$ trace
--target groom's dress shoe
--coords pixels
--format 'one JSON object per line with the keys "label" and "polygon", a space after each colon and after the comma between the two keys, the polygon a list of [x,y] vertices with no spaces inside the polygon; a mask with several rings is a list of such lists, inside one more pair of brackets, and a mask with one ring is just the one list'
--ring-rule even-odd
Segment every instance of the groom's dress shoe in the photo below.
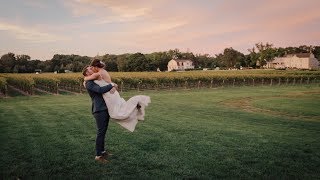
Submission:
{"label": "groom's dress shoe", "polygon": [[106,160],[103,156],[96,156],[95,159],[95,161],[102,163],[106,163],[110,161]]}
{"label": "groom's dress shoe", "polygon": [[106,157],[113,156],[113,154],[109,152],[105,151],[103,151],[102,154],[103,157]]}

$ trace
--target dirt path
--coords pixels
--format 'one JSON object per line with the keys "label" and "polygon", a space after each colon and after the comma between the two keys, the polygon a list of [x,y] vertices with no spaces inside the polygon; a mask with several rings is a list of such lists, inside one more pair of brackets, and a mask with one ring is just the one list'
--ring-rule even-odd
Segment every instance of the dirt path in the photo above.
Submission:
{"label": "dirt path", "polygon": [[273,110],[260,108],[253,105],[253,101],[256,99],[261,99],[282,98],[292,98],[303,97],[309,94],[320,94],[320,92],[318,91],[311,91],[307,92],[298,92],[290,93],[286,95],[282,96],[275,96],[259,97],[253,98],[249,97],[233,99],[221,102],[220,103],[225,106],[227,106],[233,108],[240,109],[247,112],[254,113],[259,113],[263,114],[276,116],[280,116],[293,119],[305,119],[311,121],[320,121],[320,116],[308,116],[292,114],[284,112],[276,111]]}
{"label": "dirt path", "polygon": [[0,98],[6,98],[7,96],[1,92],[0,93]]}
{"label": "dirt path", "polygon": [[69,94],[80,95],[81,93],[71,91],[63,89],[59,89],[59,91],[69,93]]}
{"label": "dirt path", "polygon": [[34,90],[44,93],[52,95],[57,95],[57,94],[43,90],[38,88],[34,88]]}
{"label": "dirt path", "polygon": [[8,85],[8,87],[14,90],[15,91],[16,91],[25,96],[31,96],[31,95],[25,92],[10,85]]}

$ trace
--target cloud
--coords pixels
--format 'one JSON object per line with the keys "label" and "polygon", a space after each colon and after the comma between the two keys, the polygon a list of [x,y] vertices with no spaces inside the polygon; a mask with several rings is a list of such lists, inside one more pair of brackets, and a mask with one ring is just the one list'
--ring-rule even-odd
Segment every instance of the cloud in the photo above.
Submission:
{"label": "cloud", "polygon": [[47,3],[46,5],[44,1],[36,0],[23,0],[25,1],[21,1],[26,5],[34,8],[48,8]]}
{"label": "cloud", "polygon": [[91,16],[95,17],[94,24],[102,24],[116,22],[123,22],[135,20],[137,18],[142,17],[146,15],[150,12],[152,7],[151,3],[139,1],[122,1],[100,0],[72,0],[70,1],[65,1],[63,2],[66,7],[70,9],[74,17],[78,17]]}
{"label": "cloud", "polygon": [[85,5],[74,0],[75,1],[63,1],[64,6],[71,10],[71,14],[72,13],[74,17],[80,17],[92,15],[98,13],[96,12],[100,12],[95,8],[97,8],[96,6],[91,4],[87,4]]}
{"label": "cloud", "polygon": [[28,42],[35,43],[43,43],[59,41],[63,41],[68,40],[68,38],[63,36],[60,36],[48,33],[42,32],[40,31],[29,27],[25,27],[13,24],[2,22],[0,22],[0,30],[9,32],[9,33],[14,35],[16,39],[25,40]]}
{"label": "cloud", "polygon": [[[23,40],[14,42],[34,42],[33,47],[37,41],[42,45],[47,42],[57,42],[55,43],[47,43],[45,47],[51,47],[56,52],[73,53],[78,52],[83,54],[94,55],[98,53],[122,53],[138,51],[147,53],[154,51],[179,48],[184,50],[188,48],[195,53],[214,53],[221,52],[224,48],[231,47],[244,52],[258,42],[268,42],[273,43],[277,46],[286,46],[320,42],[319,29],[320,16],[318,9],[320,1],[316,0],[303,1],[299,0],[272,0],[266,1],[246,0],[238,1],[234,0],[224,1],[185,1],[153,0],[63,0],[55,1],[54,6],[50,6],[48,2],[37,0],[25,0],[23,8],[28,4],[28,8],[17,12],[19,18],[9,17],[0,23],[0,32],[5,31],[13,35],[16,39]],[[34,13],[34,8],[29,7],[37,7],[48,8],[48,14],[40,16]],[[59,19],[54,17],[64,18]]]}
{"label": "cloud", "polygon": [[177,21],[172,21],[164,22],[154,23],[151,25],[146,25],[141,28],[138,28],[137,31],[138,31],[137,33],[145,35],[150,34],[155,34],[164,33],[168,31],[174,31],[175,29],[183,27],[183,26],[188,24],[188,22],[184,20],[179,21],[179,20]]}

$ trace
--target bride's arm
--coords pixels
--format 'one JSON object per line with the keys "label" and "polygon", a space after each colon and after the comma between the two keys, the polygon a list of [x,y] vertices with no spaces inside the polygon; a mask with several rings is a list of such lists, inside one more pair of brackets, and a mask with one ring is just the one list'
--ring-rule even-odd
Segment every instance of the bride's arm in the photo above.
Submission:
{"label": "bride's arm", "polygon": [[99,72],[97,73],[93,73],[93,74],[89,76],[85,76],[84,79],[84,81],[93,80],[95,80],[99,78],[100,74]]}

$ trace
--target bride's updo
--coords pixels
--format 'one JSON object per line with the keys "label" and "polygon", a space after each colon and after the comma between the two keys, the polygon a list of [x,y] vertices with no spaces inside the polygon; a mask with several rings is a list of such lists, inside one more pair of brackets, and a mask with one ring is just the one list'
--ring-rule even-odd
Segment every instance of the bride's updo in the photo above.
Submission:
{"label": "bride's updo", "polygon": [[105,67],[105,62],[104,64],[101,60],[97,59],[93,59],[90,65],[94,67],[103,68]]}

